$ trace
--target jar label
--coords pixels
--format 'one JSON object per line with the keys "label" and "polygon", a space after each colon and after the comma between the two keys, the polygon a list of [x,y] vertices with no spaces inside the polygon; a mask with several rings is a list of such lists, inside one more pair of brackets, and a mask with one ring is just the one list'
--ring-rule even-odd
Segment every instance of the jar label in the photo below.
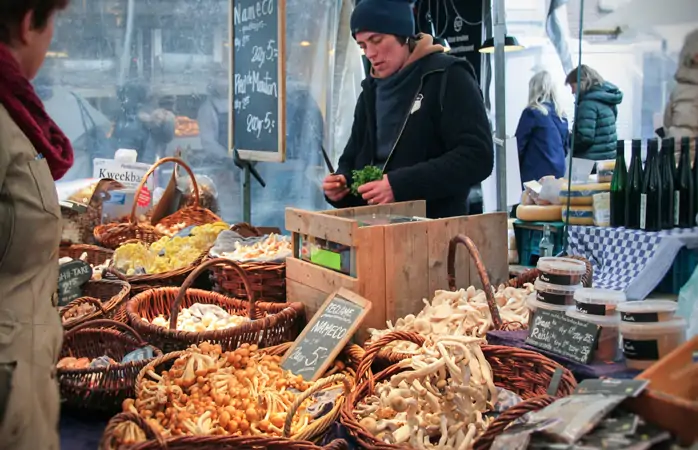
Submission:
{"label": "jar label", "polygon": [[541,281],[552,284],[569,286],[574,284],[573,280],[571,275],[564,275],[552,274],[545,272],[541,272],[539,277]]}
{"label": "jar label", "polygon": [[567,305],[567,299],[572,295],[555,294],[541,291],[537,291],[536,296],[537,300],[545,303],[557,305]]}
{"label": "jar label", "polygon": [[593,304],[581,302],[576,302],[576,310],[582,313],[591,315],[606,316],[606,305],[600,304]]}
{"label": "jar label", "polygon": [[650,361],[659,360],[659,352],[657,340],[636,340],[623,338],[623,351],[626,358],[635,360]]}
{"label": "jar label", "polygon": [[659,317],[658,313],[654,312],[645,313],[641,313],[621,312],[621,320],[625,322],[646,323],[659,321]]}

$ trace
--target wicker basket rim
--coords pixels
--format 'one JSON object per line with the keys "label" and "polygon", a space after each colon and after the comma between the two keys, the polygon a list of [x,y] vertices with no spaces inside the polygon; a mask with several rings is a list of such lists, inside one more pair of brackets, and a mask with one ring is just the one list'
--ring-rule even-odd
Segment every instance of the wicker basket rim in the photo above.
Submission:
{"label": "wicker basket rim", "polygon": [[142,344],[145,344],[153,349],[154,356],[151,358],[126,363],[120,362],[104,367],[72,369],[65,369],[61,368],[56,370],[57,375],[79,375],[105,373],[110,371],[121,370],[131,367],[135,368],[144,365],[158,357],[162,356],[163,352],[158,348],[146,342],[139,342],[135,337],[111,329],[89,328],[84,328],[73,332],[72,339],[77,339],[79,335],[83,333],[88,334],[96,333],[101,334],[111,334],[116,340],[127,341],[137,347]]}

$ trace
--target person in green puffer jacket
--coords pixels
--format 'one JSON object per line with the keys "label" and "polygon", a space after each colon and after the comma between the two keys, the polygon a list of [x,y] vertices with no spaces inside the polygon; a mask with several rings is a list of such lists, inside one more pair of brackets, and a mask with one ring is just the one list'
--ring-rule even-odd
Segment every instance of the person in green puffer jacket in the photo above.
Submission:
{"label": "person in green puffer jacket", "polygon": [[622,101],[623,95],[619,88],[603,79],[595,70],[585,65],[581,65],[569,73],[566,78],[566,84],[570,85],[573,94],[580,93],[575,118],[574,128],[573,157],[595,160],[607,160],[616,158],[616,143],[617,139],[616,122],[618,111],[617,107]]}

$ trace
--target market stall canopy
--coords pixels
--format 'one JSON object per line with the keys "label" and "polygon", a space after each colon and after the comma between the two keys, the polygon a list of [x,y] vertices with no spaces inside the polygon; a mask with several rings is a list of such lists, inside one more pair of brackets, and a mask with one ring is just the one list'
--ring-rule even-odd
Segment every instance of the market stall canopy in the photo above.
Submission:
{"label": "market stall canopy", "polygon": [[651,28],[698,23],[698,10],[695,0],[669,0],[665,1],[647,0],[631,0],[619,6],[611,13],[585,27],[585,32],[589,31],[614,30],[626,31],[630,30],[641,31],[646,31]]}

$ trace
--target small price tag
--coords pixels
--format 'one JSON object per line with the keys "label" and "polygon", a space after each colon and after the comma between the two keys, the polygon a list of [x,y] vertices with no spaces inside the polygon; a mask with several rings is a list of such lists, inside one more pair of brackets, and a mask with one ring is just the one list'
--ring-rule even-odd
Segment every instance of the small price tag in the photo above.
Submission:
{"label": "small price tag", "polygon": [[83,261],[75,260],[64,264],[59,267],[58,288],[58,294],[59,298],[58,303],[59,306],[64,306],[76,299],[82,297],[82,286],[92,278],[92,270],[91,266]]}
{"label": "small price tag", "polygon": [[137,205],[140,207],[146,207],[150,205],[152,199],[152,195],[150,191],[147,186],[144,186],[142,190],[140,192],[137,201]]}

